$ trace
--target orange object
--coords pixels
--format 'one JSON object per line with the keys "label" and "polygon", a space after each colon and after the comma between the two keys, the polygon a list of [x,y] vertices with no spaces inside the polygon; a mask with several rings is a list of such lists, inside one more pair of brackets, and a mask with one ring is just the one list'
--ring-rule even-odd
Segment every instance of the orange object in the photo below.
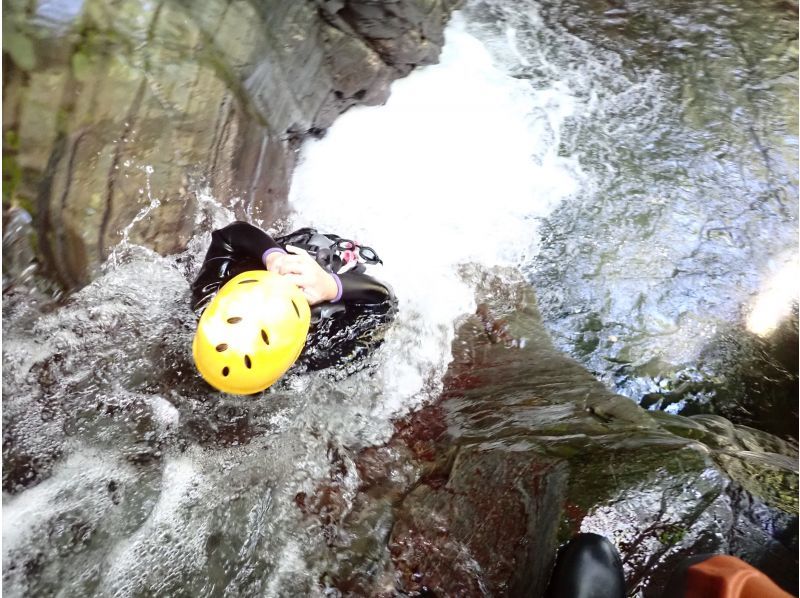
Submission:
{"label": "orange object", "polygon": [[790,594],[781,589],[767,576],[738,558],[726,555],[717,555],[689,567],[686,573],[686,589],[685,598],[793,598]]}

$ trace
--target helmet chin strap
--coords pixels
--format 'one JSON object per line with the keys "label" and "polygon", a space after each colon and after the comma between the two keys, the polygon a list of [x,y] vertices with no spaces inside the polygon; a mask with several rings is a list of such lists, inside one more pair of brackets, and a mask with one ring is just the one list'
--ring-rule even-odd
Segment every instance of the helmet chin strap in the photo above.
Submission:
{"label": "helmet chin strap", "polygon": [[332,251],[328,248],[317,250],[315,258],[316,262],[323,268],[327,268],[331,261],[333,255]]}

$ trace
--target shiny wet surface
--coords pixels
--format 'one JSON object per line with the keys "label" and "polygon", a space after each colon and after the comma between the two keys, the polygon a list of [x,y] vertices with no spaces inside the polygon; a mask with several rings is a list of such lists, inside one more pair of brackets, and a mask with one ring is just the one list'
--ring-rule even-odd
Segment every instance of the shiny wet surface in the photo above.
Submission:
{"label": "shiny wet surface", "polygon": [[[729,423],[714,412],[790,437],[796,415],[796,359],[777,355],[796,349],[796,320],[763,338],[745,330],[747,303],[797,242],[795,12],[786,4],[646,5],[477,2],[466,8],[467,29],[483,40],[506,72],[537,95],[531,119],[541,144],[530,150],[543,180],[552,173],[553,153],[568,163],[552,178],[573,174],[580,192],[530,200],[564,200],[543,225],[539,255],[522,260],[529,286],[515,272],[470,267],[444,272],[467,289],[465,318],[405,308],[390,351],[376,355],[376,366],[347,378],[299,377],[248,402],[219,396],[198,381],[188,352],[194,321],[188,306],[188,285],[208,240],[195,238],[186,254],[164,258],[132,245],[119,247],[95,285],[60,301],[35,290],[23,254],[4,292],[3,586],[8,595],[372,595],[411,594],[436,586],[442,595],[501,595],[543,587],[558,542],[579,530],[603,533],[623,552],[631,595],[656,596],[672,569],[687,555],[714,549],[744,555],[797,591],[797,452],[795,443]],[[389,362],[408,368],[425,382],[410,393],[380,367]],[[457,200],[430,229],[443,236],[463,206]],[[691,418],[641,411],[634,402],[659,410],[713,413]],[[384,242],[399,259],[408,253],[408,234],[398,243]],[[224,224],[230,214],[202,215],[210,228]],[[435,283],[412,271],[420,294]],[[384,190],[378,186],[360,200],[365,207]]]}
{"label": "shiny wet surface", "polygon": [[[562,204],[543,226],[541,251],[528,269],[546,320],[559,346],[584,363],[610,387],[652,408],[687,413],[716,412],[753,426],[797,437],[797,238],[798,192],[797,169],[797,6],[791,3],[734,1],[700,5],[684,2],[656,7],[646,2],[524,3],[525,10],[485,1],[470,9],[485,29],[511,28],[519,56],[515,76],[531,80],[533,86],[555,78],[567,84],[583,108],[567,123],[559,151],[579,158],[585,177],[577,198]],[[774,286],[775,275],[786,290],[772,309],[779,332],[762,334],[750,324],[757,300]]]}

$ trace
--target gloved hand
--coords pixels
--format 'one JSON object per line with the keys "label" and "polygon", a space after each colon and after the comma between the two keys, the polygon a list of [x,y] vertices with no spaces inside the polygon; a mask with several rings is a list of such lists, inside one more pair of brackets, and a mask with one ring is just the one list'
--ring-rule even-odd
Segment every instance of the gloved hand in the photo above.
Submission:
{"label": "gloved hand", "polygon": [[330,301],[336,298],[339,292],[339,288],[332,274],[323,269],[310,254],[300,248],[292,246],[286,246],[287,254],[276,252],[269,255],[266,260],[266,266],[269,271],[285,276],[301,289],[310,305],[314,305],[326,301]]}

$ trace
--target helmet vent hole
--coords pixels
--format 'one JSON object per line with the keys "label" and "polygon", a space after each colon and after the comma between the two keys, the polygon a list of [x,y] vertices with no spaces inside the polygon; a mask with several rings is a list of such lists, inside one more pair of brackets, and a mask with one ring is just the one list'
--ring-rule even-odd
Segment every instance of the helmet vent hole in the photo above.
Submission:
{"label": "helmet vent hole", "polygon": [[269,338],[266,331],[262,329],[261,332],[261,336],[264,343],[268,345],[270,344],[269,342]]}
{"label": "helmet vent hole", "polygon": [[228,349],[228,345],[224,343],[218,344],[215,348],[217,352],[223,352]]}
{"label": "helmet vent hole", "polygon": [[228,366],[224,367],[222,371],[222,375],[226,377],[228,376],[230,371]]}
{"label": "helmet vent hole", "polygon": [[249,355],[245,355],[244,360],[246,366],[249,370],[252,366],[252,364],[251,359]]}
{"label": "helmet vent hole", "polygon": [[298,318],[300,318],[300,314],[297,305],[294,300],[292,300],[292,304],[296,314]]}
{"label": "helmet vent hole", "polygon": [[237,284],[243,284],[254,283],[259,282],[255,279],[248,279],[246,280],[241,281]]}
{"label": "helmet vent hole", "polygon": [[228,318],[227,321],[230,324],[235,324],[241,321],[243,319],[240,317],[230,317],[232,318]]}

